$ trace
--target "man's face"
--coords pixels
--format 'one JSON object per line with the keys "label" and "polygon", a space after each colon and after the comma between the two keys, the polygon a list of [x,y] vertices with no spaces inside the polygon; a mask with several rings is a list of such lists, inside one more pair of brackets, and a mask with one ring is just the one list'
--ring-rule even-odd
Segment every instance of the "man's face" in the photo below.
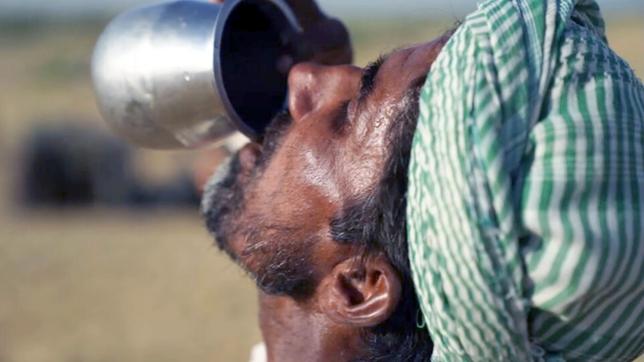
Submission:
{"label": "man's face", "polygon": [[256,279],[258,286],[267,293],[304,297],[314,292],[317,282],[337,264],[357,253],[353,245],[334,241],[330,234],[331,222],[350,203],[372,191],[381,176],[390,145],[389,130],[396,117],[413,99],[419,86],[447,38],[440,38],[432,42],[399,50],[363,69],[349,65],[328,67],[307,63],[298,64],[289,73],[289,115],[282,115],[274,120],[261,145],[252,143],[244,147],[236,156],[225,179],[208,185],[204,198],[204,210],[209,228],[222,248]]}

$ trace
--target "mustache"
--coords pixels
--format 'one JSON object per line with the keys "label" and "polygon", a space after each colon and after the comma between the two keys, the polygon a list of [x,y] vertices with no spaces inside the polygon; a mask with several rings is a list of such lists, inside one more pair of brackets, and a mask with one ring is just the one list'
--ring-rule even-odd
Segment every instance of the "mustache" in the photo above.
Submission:
{"label": "mustache", "polygon": [[227,253],[234,261],[238,258],[229,247],[229,240],[234,232],[234,220],[241,211],[243,206],[244,194],[243,186],[238,182],[238,177],[241,172],[241,164],[237,153],[221,165],[213,174],[204,188],[201,205],[201,214],[206,224],[206,228],[213,237],[219,249]]}
{"label": "mustache", "polygon": [[[246,207],[246,194],[281,144],[293,122],[291,115],[287,112],[282,112],[275,116],[267,128],[262,141],[262,152],[253,166],[253,170],[242,170],[238,152],[215,171],[207,183],[202,198],[201,212],[209,232],[214,238],[216,246],[246,271],[260,289],[266,293],[274,295],[287,295],[304,300],[313,293],[318,281],[315,271],[312,267],[311,250],[317,239],[313,237],[302,240],[291,240],[294,236],[294,230],[285,225],[266,224],[261,215],[253,215]],[[240,250],[233,250],[232,244],[234,240],[245,240]],[[250,179],[241,182],[240,173],[251,173]]]}
{"label": "mustache", "polygon": [[[204,215],[211,213],[218,195],[236,193],[235,201],[241,202],[240,196],[242,189],[236,184],[241,168],[239,158],[239,151],[223,161],[221,165],[217,167],[206,183],[201,201],[201,213]],[[262,144],[262,151],[260,156],[256,162],[256,166],[265,165],[270,159],[277,149],[287,131],[293,123],[293,119],[288,111],[280,111],[271,121],[267,127],[264,135],[261,140]]]}
{"label": "mustache", "polygon": [[[240,182],[240,176],[242,169],[238,151],[221,164],[210,177],[204,188],[201,200],[201,214],[206,223],[206,228],[214,238],[219,249],[225,252],[236,262],[240,256],[231,251],[230,242],[232,236],[244,228],[235,221],[244,209],[245,199],[245,192],[251,180]],[[277,114],[269,123],[262,140],[262,152],[255,162],[253,170],[249,170],[252,179],[262,172],[281,143],[287,131],[293,123],[293,119],[286,110]]]}

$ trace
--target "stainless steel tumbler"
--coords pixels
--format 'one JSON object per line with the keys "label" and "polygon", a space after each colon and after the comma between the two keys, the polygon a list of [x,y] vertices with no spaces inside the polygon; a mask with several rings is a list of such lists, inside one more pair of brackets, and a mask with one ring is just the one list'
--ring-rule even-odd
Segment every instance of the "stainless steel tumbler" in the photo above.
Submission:
{"label": "stainless steel tumbler", "polygon": [[178,1],[142,7],[123,13],[110,22],[97,42],[92,59],[92,76],[99,107],[103,117],[114,130],[136,144],[152,148],[194,148],[221,140],[238,130],[252,139],[257,139],[273,116],[284,108],[287,95],[287,75],[278,69],[278,60],[288,54],[288,44],[301,30],[288,6],[280,0],[231,0],[222,5],[195,1]]}

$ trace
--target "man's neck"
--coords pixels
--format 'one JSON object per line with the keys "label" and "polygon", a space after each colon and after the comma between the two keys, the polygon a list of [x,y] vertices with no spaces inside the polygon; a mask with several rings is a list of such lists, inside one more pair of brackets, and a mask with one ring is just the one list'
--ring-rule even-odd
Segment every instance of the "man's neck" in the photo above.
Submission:
{"label": "man's neck", "polygon": [[260,293],[259,299],[260,313],[259,311],[260,326],[266,347],[269,362],[312,361],[351,361],[359,359],[363,346],[359,329],[342,326],[332,322],[322,314],[312,312],[288,297],[270,296]]}

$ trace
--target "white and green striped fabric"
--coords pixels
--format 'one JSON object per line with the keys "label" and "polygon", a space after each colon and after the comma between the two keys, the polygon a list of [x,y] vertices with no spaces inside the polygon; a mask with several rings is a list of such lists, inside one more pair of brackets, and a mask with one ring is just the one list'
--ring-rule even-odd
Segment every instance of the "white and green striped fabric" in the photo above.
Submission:
{"label": "white and green striped fabric", "polygon": [[410,258],[425,322],[435,344],[435,361],[527,361],[531,360],[630,361],[644,351],[644,114],[644,88],[627,64],[608,48],[598,7],[593,1],[553,0],[497,0],[482,2],[453,35],[436,60],[421,93],[419,120],[412,149],[407,212]]}

